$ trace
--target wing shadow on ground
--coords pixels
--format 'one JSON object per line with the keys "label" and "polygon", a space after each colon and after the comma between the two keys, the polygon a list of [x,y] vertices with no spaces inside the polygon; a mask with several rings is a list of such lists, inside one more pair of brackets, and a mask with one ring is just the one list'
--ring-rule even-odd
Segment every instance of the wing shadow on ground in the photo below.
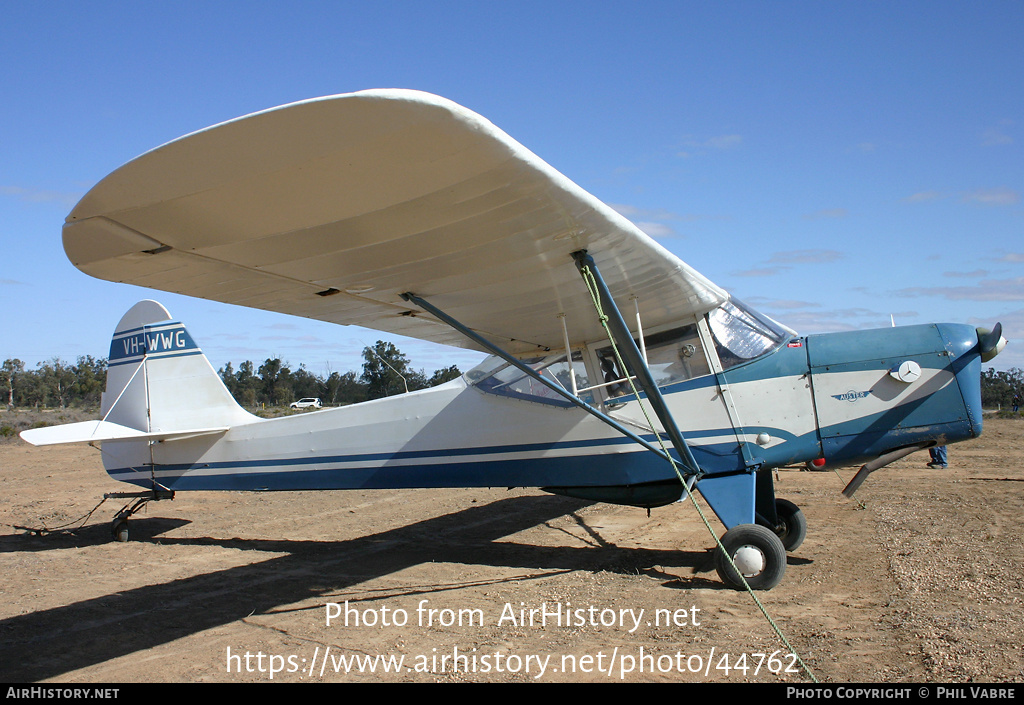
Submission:
{"label": "wing shadow on ground", "polygon": [[[497,541],[504,537],[579,510],[591,503],[562,497],[537,496],[504,499],[368,536],[339,542],[270,540],[159,538],[161,544],[219,545],[234,548],[288,553],[252,564],[124,591],[0,621],[0,680],[11,682],[38,681],[151,648],[258,613],[270,613],[282,606],[320,597],[327,603],[340,590],[426,562],[434,561],[522,568],[533,572],[546,570],[638,572],[651,565],[703,569],[709,558],[705,551],[623,549],[589,537],[585,546],[545,547]],[[167,519],[140,519],[133,523],[133,536],[146,537],[168,526]],[[698,578],[681,582],[690,587],[722,587],[715,581]]]}

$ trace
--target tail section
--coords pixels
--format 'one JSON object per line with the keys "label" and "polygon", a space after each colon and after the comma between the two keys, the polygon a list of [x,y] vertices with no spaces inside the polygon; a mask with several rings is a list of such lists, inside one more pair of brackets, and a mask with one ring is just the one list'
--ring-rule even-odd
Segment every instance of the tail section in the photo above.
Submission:
{"label": "tail section", "polygon": [[106,389],[101,402],[101,420],[30,430],[22,433],[23,439],[36,445],[77,442],[155,440],[222,432],[233,425],[257,420],[237,404],[182,323],[175,321],[161,304],[147,300],[134,305],[122,318],[115,329],[109,352]]}
{"label": "tail section", "polygon": [[173,320],[162,304],[146,300],[138,303],[122,317],[112,338],[108,362],[107,388],[103,396],[101,411],[105,420],[145,432],[162,433],[212,426],[227,426],[253,420],[235,401],[182,323]]}

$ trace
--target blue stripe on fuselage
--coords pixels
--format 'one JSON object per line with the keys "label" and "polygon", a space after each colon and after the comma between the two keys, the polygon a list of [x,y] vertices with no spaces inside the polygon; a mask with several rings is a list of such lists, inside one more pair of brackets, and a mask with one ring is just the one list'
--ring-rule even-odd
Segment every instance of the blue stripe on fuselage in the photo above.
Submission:
{"label": "blue stripe on fuselage", "polygon": [[[629,485],[667,480],[677,477],[670,465],[653,453],[639,448],[628,438],[605,438],[587,440],[469,448],[405,451],[157,465],[158,481],[171,489],[346,489],[361,488],[579,485],[584,486]],[[717,468],[718,472],[737,470],[735,441],[694,446],[692,450],[702,468]],[[143,474],[139,468],[115,468],[107,471],[116,479],[146,486],[150,484],[147,465]],[[625,451],[570,455],[536,456],[540,453],[603,448],[621,447]],[[416,462],[450,457],[451,463]],[[494,456],[514,454],[533,457],[499,458]],[[732,429],[711,432],[732,437]],[[372,467],[356,467],[370,462]]]}

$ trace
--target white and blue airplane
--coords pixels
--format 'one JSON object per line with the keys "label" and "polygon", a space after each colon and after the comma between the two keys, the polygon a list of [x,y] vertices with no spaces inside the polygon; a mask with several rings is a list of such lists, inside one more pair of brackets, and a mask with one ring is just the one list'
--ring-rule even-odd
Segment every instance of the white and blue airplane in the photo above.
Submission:
{"label": "white and blue airplane", "polygon": [[289,417],[261,420],[237,405],[186,329],[155,301],[142,301],[126,313],[113,332],[101,420],[26,431],[21,436],[32,444],[83,442],[98,446],[111,477],[140,487],[137,503],[114,518],[115,536],[126,541],[128,517],[147,501],[189,490],[325,490],[428,487],[527,486],[578,498],[650,508],[668,504],[697,489],[727,528],[717,552],[717,571],[729,586],[769,589],[782,580],[787,554],[803,542],[807,523],[796,504],[774,496],[773,468],[822,459],[833,465],[863,464],[848,494],[872,471],[910,452],[976,437],[981,433],[980,365],[1003,349],[1001,330],[939,324],[801,336],[743,305],[482,117],[444,98],[410,90],[374,90],[304,101],[243,117],[180,138],[126,163],[92,188],[69,214],[63,232],[65,251],[79,269],[99,278],[342,324],[356,325],[492,353],[459,379],[432,389]]}

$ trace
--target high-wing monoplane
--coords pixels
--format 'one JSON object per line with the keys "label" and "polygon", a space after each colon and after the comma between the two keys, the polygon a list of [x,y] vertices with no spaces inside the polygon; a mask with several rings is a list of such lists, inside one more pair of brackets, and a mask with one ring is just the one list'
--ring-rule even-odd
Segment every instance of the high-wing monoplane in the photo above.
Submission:
{"label": "high-wing monoplane", "polygon": [[375,90],[299,102],[229,121],[175,140],[118,168],[87,193],[69,215],[63,230],[65,252],[80,270],[104,279],[342,324],[351,324],[491,353],[461,378],[432,389],[284,418],[258,419],[236,403],[183,325],[153,300],[137,303],[117,324],[111,344],[101,420],[26,431],[21,437],[33,444],[88,442],[102,447],[103,463],[111,477],[140,487],[138,502],[115,517],[114,533],[126,540],[128,518],[142,503],[187,490],[326,490],[423,487],[524,486],[579,498],[651,508],[700,492],[725,526],[716,566],[727,585],[770,589],[782,579],[787,555],[805,539],[806,521],[797,505],[775,496],[773,468],[822,459],[833,465],[865,464],[846,490],[850,495],[872,470],[914,451],[975,437],[981,433],[980,365],[1005,345],[998,323],[992,332],[960,324],[937,324],[801,336],[746,307],[482,117],[446,99],[415,90]]}

